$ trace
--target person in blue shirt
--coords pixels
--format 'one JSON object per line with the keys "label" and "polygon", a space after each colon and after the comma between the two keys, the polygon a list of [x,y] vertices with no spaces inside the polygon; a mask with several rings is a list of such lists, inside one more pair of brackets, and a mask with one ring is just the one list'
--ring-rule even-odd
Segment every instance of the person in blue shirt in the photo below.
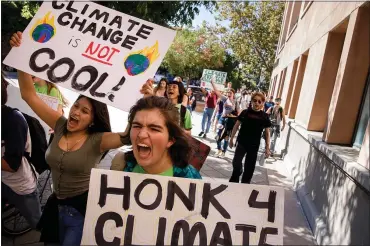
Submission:
{"label": "person in blue shirt", "polygon": [[267,112],[268,109],[272,107],[274,107],[275,104],[273,100],[273,96],[270,96],[269,101],[266,102],[264,106],[264,112]]}

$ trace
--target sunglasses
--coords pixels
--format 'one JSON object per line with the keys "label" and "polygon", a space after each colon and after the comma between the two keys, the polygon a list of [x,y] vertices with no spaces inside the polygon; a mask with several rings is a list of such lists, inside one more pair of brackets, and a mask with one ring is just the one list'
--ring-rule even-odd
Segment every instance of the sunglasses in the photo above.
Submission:
{"label": "sunglasses", "polygon": [[262,100],[253,99],[253,102],[256,103],[261,104],[262,102]]}

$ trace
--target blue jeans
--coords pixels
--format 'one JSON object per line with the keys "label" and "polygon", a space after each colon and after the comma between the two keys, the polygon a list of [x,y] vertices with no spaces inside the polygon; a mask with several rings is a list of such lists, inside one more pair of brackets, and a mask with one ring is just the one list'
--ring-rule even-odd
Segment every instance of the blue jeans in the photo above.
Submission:
{"label": "blue jeans", "polygon": [[[202,132],[205,132],[206,135],[209,131],[210,126],[211,124],[211,120],[213,113],[215,109],[213,108],[205,108],[204,111],[202,121]],[[206,131],[205,128],[205,124],[207,124],[206,127]]]}
{"label": "blue jeans", "polygon": [[1,188],[2,192],[2,198],[5,198],[8,203],[13,205],[17,208],[33,229],[35,229],[41,217],[41,209],[40,202],[37,189],[33,192],[29,194],[25,195],[20,195],[16,193],[8,186],[3,183],[2,184]]}
{"label": "blue jeans", "polygon": [[[227,150],[228,145],[229,141],[229,137],[227,136],[226,138],[228,139],[223,139],[224,142],[222,147],[224,148],[221,149],[221,145],[222,139],[220,140],[221,136],[222,138],[222,133],[224,129],[219,129],[218,132],[218,138],[219,140],[217,142],[217,148],[218,150],[223,150],[221,151],[226,152]],[[220,117],[218,121],[218,124],[222,124],[225,128],[225,123],[226,119],[222,117]]]}
{"label": "blue jeans", "polygon": [[83,232],[84,220],[84,216],[74,208],[70,206],[59,205],[59,236],[61,245],[70,246],[81,245],[82,236]]}

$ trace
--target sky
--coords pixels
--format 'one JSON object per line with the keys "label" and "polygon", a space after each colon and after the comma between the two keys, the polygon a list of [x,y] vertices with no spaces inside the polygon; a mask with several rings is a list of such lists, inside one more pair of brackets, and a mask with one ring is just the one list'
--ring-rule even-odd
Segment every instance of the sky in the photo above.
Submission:
{"label": "sky", "polygon": [[216,21],[213,14],[209,11],[203,6],[202,7],[201,5],[199,14],[195,17],[192,23],[192,26],[195,27],[200,26],[204,20],[208,22],[209,24],[214,25],[216,24]]}

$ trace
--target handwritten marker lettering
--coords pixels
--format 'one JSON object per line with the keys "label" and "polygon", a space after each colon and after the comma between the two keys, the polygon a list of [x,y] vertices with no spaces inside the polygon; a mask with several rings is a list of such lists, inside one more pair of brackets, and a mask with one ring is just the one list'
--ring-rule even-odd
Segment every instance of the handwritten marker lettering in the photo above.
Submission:
{"label": "handwritten marker lettering", "polygon": [[114,54],[120,52],[119,50],[113,47],[105,46],[98,44],[95,45],[93,41],[92,41],[86,49],[82,56],[107,65],[112,66],[112,62],[111,64],[110,61]]}

